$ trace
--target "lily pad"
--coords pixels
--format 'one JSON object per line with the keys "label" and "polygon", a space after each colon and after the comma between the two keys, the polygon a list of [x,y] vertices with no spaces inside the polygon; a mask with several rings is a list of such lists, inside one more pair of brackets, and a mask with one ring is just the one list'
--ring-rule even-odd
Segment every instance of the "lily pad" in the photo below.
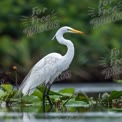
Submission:
{"label": "lily pad", "polygon": [[41,104],[42,103],[40,99],[36,96],[32,95],[28,96],[23,96],[21,100],[22,103],[26,105],[36,105],[37,106]]}
{"label": "lily pad", "polygon": [[65,106],[68,107],[89,107],[89,104],[85,103],[87,102],[81,101],[68,101]]}
{"label": "lily pad", "polygon": [[42,92],[40,92],[37,88],[32,95],[37,96],[41,101],[43,99],[43,95]]}
{"label": "lily pad", "polygon": [[116,99],[122,96],[122,91],[112,91],[110,95],[109,100]]}
{"label": "lily pad", "polygon": [[74,88],[65,88],[61,90],[60,89],[59,93],[67,93],[74,94],[75,92]]}

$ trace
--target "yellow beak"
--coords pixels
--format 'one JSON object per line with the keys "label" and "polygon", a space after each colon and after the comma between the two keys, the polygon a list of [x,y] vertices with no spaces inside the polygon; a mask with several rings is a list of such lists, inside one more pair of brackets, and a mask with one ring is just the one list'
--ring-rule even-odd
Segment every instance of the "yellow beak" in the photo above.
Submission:
{"label": "yellow beak", "polygon": [[73,29],[70,30],[74,33],[85,35],[85,33],[81,31]]}

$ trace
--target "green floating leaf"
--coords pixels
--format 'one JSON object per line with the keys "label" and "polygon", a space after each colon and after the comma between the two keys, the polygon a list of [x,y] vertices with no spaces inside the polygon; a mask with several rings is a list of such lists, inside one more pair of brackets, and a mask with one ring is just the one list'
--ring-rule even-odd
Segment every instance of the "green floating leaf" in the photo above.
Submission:
{"label": "green floating leaf", "polygon": [[4,91],[0,89],[0,98],[6,96],[7,92]]}
{"label": "green floating leaf", "polygon": [[122,108],[110,108],[112,109],[107,109],[110,111],[122,112]]}
{"label": "green floating leaf", "polygon": [[7,92],[11,92],[13,90],[13,86],[9,84],[2,84],[1,87],[3,87]]}
{"label": "green floating leaf", "polygon": [[118,83],[122,83],[122,80],[113,80]]}
{"label": "green floating leaf", "polygon": [[53,101],[64,100],[68,99],[70,97],[74,94],[75,90],[72,88],[66,88],[59,91],[60,92],[50,91],[50,97],[51,97]]}
{"label": "green floating leaf", "polygon": [[72,96],[75,92],[74,88],[66,88],[61,90],[60,89],[59,93],[64,96]]}
{"label": "green floating leaf", "polygon": [[[50,90],[49,94],[52,95],[63,95],[58,92]],[[37,89],[43,94],[45,87],[43,86],[39,86]]]}
{"label": "green floating leaf", "polygon": [[67,93],[74,94],[75,91],[74,88],[65,88],[61,90],[60,89],[59,93]]}
{"label": "green floating leaf", "polygon": [[42,86],[38,86],[37,89],[41,92],[43,93],[45,89],[45,86],[41,85]]}
{"label": "green floating leaf", "polygon": [[23,104],[27,104],[36,105],[36,106],[40,105],[41,101],[40,100],[37,96],[31,95],[29,96],[23,96],[21,100],[21,101]]}
{"label": "green floating leaf", "polygon": [[49,94],[51,95],[55,95],[62,96],[62,94],[57,91],[58,92],[50,90]]}
{"label": "green floating leaf", "polygon": [[40,92],[37,88],[32,95],[37,96],[41,101],[43,99],[43,95],[42,92]]}
{"label": "green floating leaf", "polygon": [[76,101],[83,101],[87,103],[89,103],[89,99],[87,95],[85,93],[81,92],[79,92],[76,97],[76,99],[75,97]]}
{"label": "green floating leaf", "polygon": [[122,91],[112,91],[110,95],[109,100],[117,99],[118,98],[122,96]]}
{"label": "green floating leaf", "polygon": [[68,101],[65,106],[68,107],[89,107],[89,104],[85,103],[87,102],[81,101]]}
{"label": "green floating leaf", "polygon": [[60,100],[60,96],[58,95],[50,95],[50,97],[53,102],[58,101]]}

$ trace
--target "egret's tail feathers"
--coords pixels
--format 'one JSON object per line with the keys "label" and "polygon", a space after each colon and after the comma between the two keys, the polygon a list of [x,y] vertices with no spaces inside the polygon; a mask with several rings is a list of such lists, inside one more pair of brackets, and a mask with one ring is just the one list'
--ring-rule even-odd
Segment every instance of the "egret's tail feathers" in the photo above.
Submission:
{"label": "egret's tail feathers", "polygon": [[14,96],[14,98],[18,98],[16,99],[21,98],[22,98],[22,96],[30,95],[34,92],[35,88],[31,89],[28,90],[28,88],[27,90],[25,86],[24,89],[19,89]]}
{"label": "egret's tail feathers", "polygon": [[24,96],[28,95],[28,91],[29,91],[25,86],[22,91],[22,92]]}
{"label": "egret's tail feathers", "polygon": [[30,95],[34,92],[35,88],[29,90],[28,95]]}
{"label": "egret's tail feathers", "polygon": [[22,92],[24,96],[29,95],[30,95],[34,92],[35,88],[29,89],[31,88],[24,87],[24,90],[23,88]]}
{"label": "egret's tail feathers", "polygon": [[16,98],[19,98],[28,94],[28,90],[27,86],[24,87],[20,86],[19,89],[15,95]]}

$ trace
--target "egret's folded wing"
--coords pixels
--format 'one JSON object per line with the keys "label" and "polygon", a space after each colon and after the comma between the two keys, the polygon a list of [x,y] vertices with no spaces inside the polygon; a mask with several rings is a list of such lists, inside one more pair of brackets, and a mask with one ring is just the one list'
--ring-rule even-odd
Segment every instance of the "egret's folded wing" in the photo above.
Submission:
{"label": "egret's folded wing", "polygon": [[21,84],[19,88],[19,92],[24,90],[29,91],[31,89],[33,89],[39,85],[43,84],[44,83],[49,81],[51,77],[52,76],[56,74],[57,74],[56,63],[62,56],[60,54],[56,53],[52,53],[50,54],[49,54],[42,59],[38,62],[35,65],[27,75]]}

